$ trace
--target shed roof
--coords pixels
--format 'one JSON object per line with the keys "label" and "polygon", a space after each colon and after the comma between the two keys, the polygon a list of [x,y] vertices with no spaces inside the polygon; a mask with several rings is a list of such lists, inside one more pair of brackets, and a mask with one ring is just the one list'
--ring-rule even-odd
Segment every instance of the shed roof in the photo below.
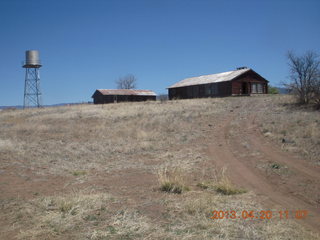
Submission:
{"label": "shed roof", "polygon": [[97,89],[96,91],[100,92],[103,95],[131,95],[148,96],[156,96],[156,93],[150,90],[142,90],[124,89]]}
{"label": "shed roof", "polygon": [[196,85],[213,83],[220,82],[230,81],[243,74],[247,72],[251,71],[255,72],[251,69],[249,68],[246,68],[242,69],[231,71],[214,74],[208,75],[199,76],[197,77],[187,78],[178,82],[174,84],[167,88],[174,88],[188,86]]}

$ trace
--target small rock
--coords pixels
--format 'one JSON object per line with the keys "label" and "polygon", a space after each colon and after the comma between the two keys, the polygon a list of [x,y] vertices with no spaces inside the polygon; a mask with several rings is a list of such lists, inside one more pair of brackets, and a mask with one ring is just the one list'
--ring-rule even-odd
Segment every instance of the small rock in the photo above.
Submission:
{"label": "small rock", "polygon": [[297,152],[298,150],[298,148],[293,146],[288,146],[287,145],[286,150],[292,152]]}
{"label": "small rock", "polygon": [[271,137],[272,135],[272,133],[271,132],[268,132],[264,133],[264,136],[267,137]]}
{"label": "small rock", "polygon": [[282,139],[282,143],[296,143],[294,141],[289,139],[283,138]]}

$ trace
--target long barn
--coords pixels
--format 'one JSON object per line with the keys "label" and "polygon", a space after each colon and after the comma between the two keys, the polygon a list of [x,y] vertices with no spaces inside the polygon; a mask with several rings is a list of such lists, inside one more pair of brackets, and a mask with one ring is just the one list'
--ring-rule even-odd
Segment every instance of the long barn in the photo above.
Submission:
{"label": "long barn", "polygon": [[184,99],[193,98],[214,97],[218,97],[238,95],[264,94],[268,93],[268,81],[250,68],[242,67],[236,70],[232,71],[215,74],[207,75],[196,77],[188,78],[174,84],[168,88],[168,93],[169,99]]}
{"label": "long barn", "polygon": [[139,101],[152,101],[156,100],[156,95],[157,94],[152,91],[148,90],[143,90],[123,89],[97,89],[92,96],[93,100],[94,100],[94,104],[100,104],[109,103],[120,102]]}

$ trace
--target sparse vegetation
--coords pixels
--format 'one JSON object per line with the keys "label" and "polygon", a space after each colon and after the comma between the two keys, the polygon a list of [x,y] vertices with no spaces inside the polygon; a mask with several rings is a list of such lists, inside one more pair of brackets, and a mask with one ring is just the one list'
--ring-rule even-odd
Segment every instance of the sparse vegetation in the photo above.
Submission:
{"label": "sparse vegetation", "polygon": [[[111,205],[120,203],[124,200],[114,198],[107,194],[88,192],[77,192],[55,196],[36,198],[32,200],[21,202],[18,214],[20,219],[16,218],[16,223],[12,228],[13,230],[22,229],[18,235],[18,239],[134,239],[202,239],[206,240],[217,239],[266,239],[287,239],[288,235],[295,239],[317,239],[317,235],[309,232],[290,219],[286,220],[286,228],[283,227],[283,223],[277,219],[259,221],[239,219],[230,220],[224,219],[214,220],[210,218],[214,210],[232,209],[240,214],[243,209],[258,211],[264,208],[255,201],[255,196],[249,193],[231,197],[204,191],[190,191],[182,195],[169,194],[162,204],[166,211],[164,222],[152,222],[149,217],[145,216],[135,209],[129,209],[125,206],[115,209]],[[11,207],[12,203],[7,203],[5,207]]]}
{"label": "sparse vegetation", "polygon": [[186,183],[186,178],[185,174],[186,174],[183,170],[176,167],[174,167],[169,170],[168,167],[164,167],[164,168],[158,170],[158,178],[160,186],[160,190],[165,192],[181,194],[183,192],[190,190]]}
{"label": "sparse vegetation", "polygon": [[271,94],[279,94],[279,90],[275,87],[272,86],[268,86],[268,93]]}
{"label": "sparse vegetation", "polygon": [[197,184],[197,186],[203,189],[213,190],[217,192],[218,193],[225,195],[233,195],[237,194],[246,193],[247,191],[234,185],[229,178],[226,173],[226,168],[222,168],[219,172],[215,171],[214,174],[214,180],[210,181],[203,181]]}
{"label": "sparse vegetation", "polygon": [[23,222],[29,226],[21,231],[18,236],[18,239],[40,239],[57,238],[63,234],[67,234],[76,229],[79,229],[84,226],[88,220],[89,216],[99,216],[103,210],[102,207],[110,205],[111,199],[108,194],[79,192],[67,195],[44,197],[40,197],[22,204],[22,205],[18,213],[28,218],[28,222]]}
{"label": "sparse vegetation", "polygon": [[75,176],[80,176],[85,175],[88,173],[86,171],[82,170],[76,170],[78,171],[74,171],[71,173]]}
{"label": "sparse vegetation", "polygon": [[320,165],[320,129],[319,112],[310,110],[311,109],[296,106],[294,96],[279,96],[279,98],[272,101],[268,100],[264,103],[267,105],[261,106],[265,113],[258,115],[259,122],[264,122],[260,130],[268,137],[278,144],[281,144],[282,148],[287,151],[300,154],[310,160],[313,164]]}
{"label": "sparse vegetation", "polygon": [[200,188],[205,190],[210,188],[212,185],[213,184],[208,181],[203,181],[196,184],[198,185],[196,186],[200,187]]}
{"label": "sparse vegetation", "polygon": [[271,168],[276,169],[280,169],[281,165],[277,163],[273,163],[272,165],[271,163]]}
{"label": "sparse vegetation", "polygon": [[[241,109],[235,116],[245,118],[251,108],[246,108],[254,101],[257,111],[256,123],[266,130],[271,140],[284,145],[284,149],[294,146],[303,154],[303,149],[308,151],[311,162],[315,162],[319,152],[318,119],[314,112],[302,110],[288,111],[288,96],[250,98],[199,99],[161,102],[125,103],[102,105],[84,105],[37,109],[31,109],[0,112],[1,195],[0,200],[0,231],[4,239],[201,239],[289,239],[317,239],[319,236],[308,231],[290,219],[285,224],[277,219],[270,221],[252,221],[219,219],[215,221],[209,218],[213,210],[226,210],[263,209],[254,193],[243,190],[233,184],[227,172],[223,171],[216,173],[206,153],[209,142],[219,145],[213,134],[215,129],[219,129],[229,111]],[[282,143],[282,130],[286,130],[286,138],[294,140],[294,143]],[[231,138],[238,126],[236,117],[230,130]],[[266,166],[270,171],[279,172],[286,168],[274,169],[270,164]],[[202,172],[205,168],[208,172],[202,178]],[[250,144],[245,144],[250,151]]]}
{"label": "sparse vegetation", "polygon": [[244,193],[247,191],[244,189],[238,188],[233,185],[230,180],[226,179],[222,180],[220,183],[216,185],[215,190],[219,193],[226,195],[231,195]]}
{"label": "sparse vegetation", "polygon": [[219,219],[215,220],[211,219],[212,215],[212,211],[217,210],[218,211],[223,210],[228,211],[230,208],[239,213],[244,209],[251,209],[255,211],[263,207],[256,203],[254,195],[249,193],[238,195],[227,196],[206,191],[190,191],[182,195],[178,201],[174,195],[168,195],[166,206],[168,210],[168,214],[166,219],[170,221],[166,226],[166,234],[162,235],[158,232],[158,239],[202,239],[206,240],[219,239],[270,239],[289,239],[287,234],[290,234],[290,238],[299,239],[316,239],[317,235],[306,231],[294,222],[290,220],[286,221],[287,227],[283,228],[283,222],[273,219],[270,221],[261,221],[237,219],[230,221],[230,219]]}

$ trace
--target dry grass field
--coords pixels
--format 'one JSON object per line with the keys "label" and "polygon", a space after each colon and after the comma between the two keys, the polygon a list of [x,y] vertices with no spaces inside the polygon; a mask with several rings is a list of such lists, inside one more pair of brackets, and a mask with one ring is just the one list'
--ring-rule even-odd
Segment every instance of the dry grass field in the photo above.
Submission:
{"label": "dry grass field", "polygon": [[281,143],[281,147],[286,151],[297,153],[303,156],[314,164],[316,165],[320,165],[320,116],[319,112],[309,108],[301,106],[297,106],[294,99],[290,96],[274,96],[274,101],[269,101],[269,106],[265,109],[266,111],[264,115],[260,115],[260,126],[265,136],[269,137],[277,143]]}
{"label": "dry grass field", "polygon": [[[297,198],[290,210],[298,209],[300,201],[318,211],[320,203],[319,178],[313,173],[320,165],[320,123],[319,112],[293,107],[292,100],[289,96],[263,96],[257,97],[182,100],[178,101],[110,104],[106,105],[83,105],[21,110],[4,110],[0,112],[0,239],[205,239],[320,239],[319,234],[316,230],[316,218],[305,222],[295,220],[292,216],[282,220],[276,215],[270,219],[211,219],[213,210],[234,211],[241,214],[243,210],[257,211],[268,210],[275,212],[285,209],[282,202],[291,197],[292,188],[296,188],[294,196],[303,196],[308,199]],[[254,145],[255,139],[251,139],[251,130],[257,132],[257,140],[265,142],[287,156],[297,156],[306,167],[306,176],[302,179],[296,179],[297,165],[284,162],[271,162],[266,153],[269,148],[262,149]],[[250,180],[233,172],[237,164],[232,157],[240,161],[256,176],[261,175],[261,185],[249,185]],[[285,182],[273,196],[273,191],[261,193],[264,183],[275,187],[280,182]],[[300,193],[299,182],[310,181],[308,188],[301,186],[306,192]],[[225,152],[229,152],[230,156],[223,157]]]}

